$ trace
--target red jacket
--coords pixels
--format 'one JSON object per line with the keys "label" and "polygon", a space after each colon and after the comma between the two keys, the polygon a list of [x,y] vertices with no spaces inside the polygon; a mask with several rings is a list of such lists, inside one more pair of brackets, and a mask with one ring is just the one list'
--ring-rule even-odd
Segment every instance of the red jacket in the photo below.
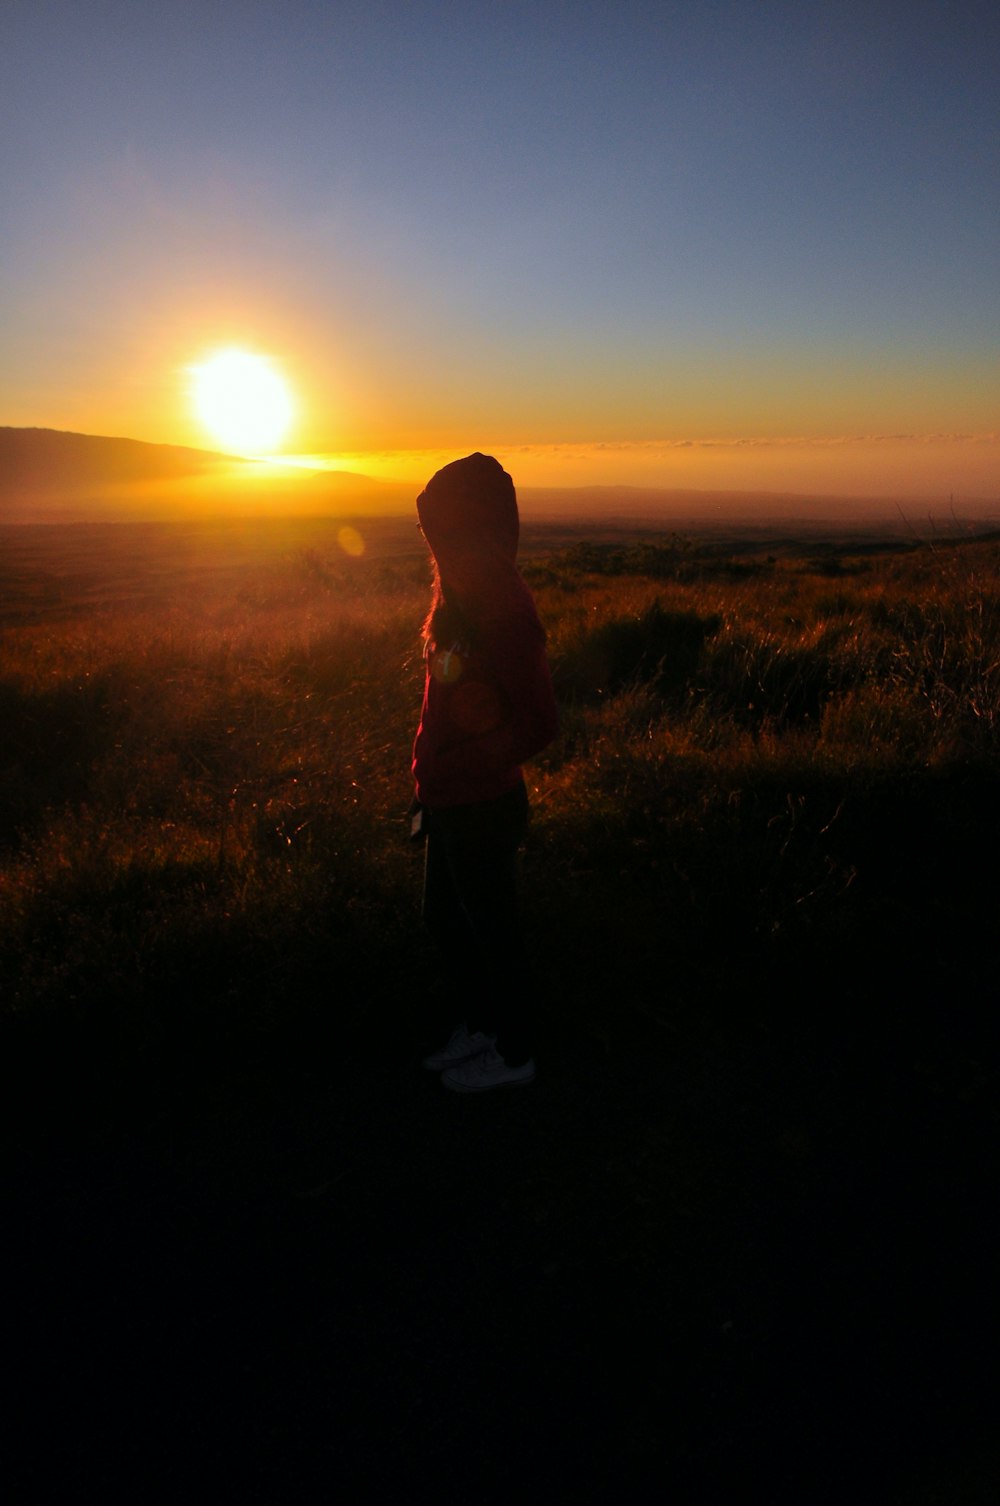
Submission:
{"label": "red jacket", "polygon": [[558,731],[555,701],[545,651],[545,637],[532,596],[516,568],[518,525],[513,485],[495,460],[476,455],[439,473],[418,500],[418,514],[447,592],[460,602],[476,643],[428,644],[426,681],[421,717],[412,755],[418,800],[432,809],[492,800],[514,788],[522,777],[521,764],[546,746]]}
{"label": "red jacket", "polygon": [[429,646],[424,700],[413,752],[413,766],[418,800],[432,809],[494,799],[515,787],[522,777],[521,764],[551,742],[557,731],[555,703],[544,647],[544,633],[534,611],[479,627],[481,642],[472,652],[459,643],[445,649]]}

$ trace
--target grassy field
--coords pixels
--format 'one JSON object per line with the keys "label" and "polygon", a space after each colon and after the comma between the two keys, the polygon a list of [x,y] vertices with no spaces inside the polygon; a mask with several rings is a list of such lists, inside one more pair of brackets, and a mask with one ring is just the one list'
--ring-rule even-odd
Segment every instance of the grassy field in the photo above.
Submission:
{"label": "grassy field", "polygon": [[[726,1498],[812,1501],[866,1478],[880,1503],[993,1500],[999,1479],[987,1425],[996,1235],[981,1226],[997,1132],[996,926],[1000,691],[1000,543],[989,537],[672,536],[570,527],[525,529],[524,568],[547,628],[562,719],[561,737],[528,771],[535,818],[523,870],[526,915],[543,987],[538,1084],[515,1102],[453,1104],[416,1064],[435,1005],[435,960],[419,928],[420,856],[405,837],[429,570],[409,519],[344,528],[330,521],[7,529],[0,544],[0,944],[11,1184],[38,1314],[58,1312],[69,1407],[96,1339],[86,1308],[107,1315],[150,1298],[121,1249],[141,1250],[167,1291],[150,1317],[107,1322],[100,1382],[115,1396],[114,1446],[80,1427],[66,1457],[101,1477],[114,1450],[135,1472],[172,1430],[182,1447],[164,1471],[164,1500],[189,1487],[204,1411],[216,1418],[215,1463],[254,1460],[259,1499],[311,1499],[307,1460],[336,1466],[328,1402],[353,1386],[355,1451],[337,1455],[355,1499],[402,1499],[399,1482],[447,1452],[448,1410],[468,1408],[460,1457],[499,1414],[501,1461],[530,1437],[559,1484],[557,1457],[582,1461],[571,1499],[648,1498],[651,1480],[692,1500],[766,1481],[772,1494]],[[127,1398],[120,1371],[138,1362],[141,1323],[164,1375],[151,1410]],[[192,1372],[227,1344],[225,1406]],[[462,1312],[459,1334],[441,1334],[424,1309],[450,1293]],[[316,1324],[351,1357],[352,1383],[312,1338]],[[503,1324],[532,1321],[530,1375]],[[189,1306],[203,1326],[180,1359],[176,1335]],[[249,1418],[270,1440],[260,1458],[241,1430]],[[471,1403],[452,1370],[474,1376],[486,1401]],[[339,1296],[320,1277],[325,1258],[343,1275]],[[237,1321],[252,1307],[256,1351]],[[640,1385],[632,1349],[654,1366]]]}
{"label": "grassy field", "polygon": [[[548,628],[563,734],[531,771],[536,820],[526,878],[559,994],[577,964],[593,980],[607,963],[582,957],[576,931],[607,949],[610,929],[631,943],[611,964],[633,997],[666,1011],[732,988],[712,970],[751,969],[758,983],[824,954],[867,988],[873,963],[923,972],[944,947],[951,979],[981,992],[992,949],[976,943],[984,902],[974,862],[992,818],[1000,703],[999,547],[991,541],[813,544],[810,557],[795,557],[794,546],[634,537],[556,546],[543,530],[529,544],[525,568]],[[179,985],[209,997],[269,981],[270,1007],[302,992],[342,945],[358,949],[373,1000],[416,964],[414,857],[401,837],[410,788],[407,757],[420,695],[419,625],[428,573],[408,522],[371,525],[365,555],[345,555],[334,524],[12,530],[6,555],[0,706],[5,741],[0,781],[6,1011],[121,1006],[131,1023]],[[779,1005],[759,986],[758,1011]]]}

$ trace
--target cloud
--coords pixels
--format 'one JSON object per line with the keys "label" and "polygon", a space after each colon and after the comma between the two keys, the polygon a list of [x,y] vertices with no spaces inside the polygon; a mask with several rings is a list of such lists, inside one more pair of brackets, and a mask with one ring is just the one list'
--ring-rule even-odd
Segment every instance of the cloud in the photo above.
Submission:
{"label": "cloud", "polygon": [[610,441],[540,444],[498,445],[506,454],[530,457],[559,455],[563,459],[590,457],[595,454],[651,458],[666,458],[677,451],[720,450],[736,451],[759,450],[831,450],[857,446],[966,444],[989,445],[1000,443],[1000,432],[954,432],[900,433],[858,433],[827,436],[805,435],[768,436],[746,436]]}

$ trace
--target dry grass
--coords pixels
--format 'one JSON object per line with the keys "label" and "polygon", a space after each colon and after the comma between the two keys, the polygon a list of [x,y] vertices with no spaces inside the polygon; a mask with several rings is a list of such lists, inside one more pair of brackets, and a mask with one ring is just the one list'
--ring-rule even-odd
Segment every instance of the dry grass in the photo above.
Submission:
{"label": "dry grass", "polygon": [[[375,995],[419,962],[416,871],[404,838],[409,749],[420,693],[419,626],[426,598],[426,564],[417,555],[351,565],[310,547],[256,556],[244,569],[160,577],[154,597],[131,601],[110,561],[78,600],[35,568],[32,598],[8,624],[0,650],[0,717],[5,731],[0,793],[4,918],[0,933],[8,1009],[74,998],[162,996],[188,977],[205,994],[286,994],[311,987],[344,946],[369,965]],[[909,787],[914,821],[927,820],[931,776],[978,769],[994,777],[1000,694],[1000,549],[991,541],[818,560],[729,558],[673,539],[658,546],[577,548],[529,562],[563,706],[563,736],[531,770],[538,820],[527,880],[562,977],[573,974],[574,933],[627,890],[636,931],[645,937],[663,920],[695,974],[698,953],[718,931],[759,942],[810,925],[850,931],[855,877],[871,856],[859,817],[885,788]],[[653,952],[635,962],[636,986],[652,990]]]}

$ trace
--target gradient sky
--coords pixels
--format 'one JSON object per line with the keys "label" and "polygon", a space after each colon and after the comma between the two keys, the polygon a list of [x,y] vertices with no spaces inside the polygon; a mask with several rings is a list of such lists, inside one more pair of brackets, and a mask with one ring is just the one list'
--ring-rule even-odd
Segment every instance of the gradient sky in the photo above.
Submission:
{"label": "gradient sky", "polygon": [[299,412],[288,450],[333,453],[362,468],[421,476],[432,457],[488,447],[525,483],[606,482],[1000,496],[1000,8],[994,3],[627,2],[190,0],[5,0],[0,58],[0,422],[209,445],[186,399],[186,368],[219,346],[237,345],[272,357],[291,382]]}

